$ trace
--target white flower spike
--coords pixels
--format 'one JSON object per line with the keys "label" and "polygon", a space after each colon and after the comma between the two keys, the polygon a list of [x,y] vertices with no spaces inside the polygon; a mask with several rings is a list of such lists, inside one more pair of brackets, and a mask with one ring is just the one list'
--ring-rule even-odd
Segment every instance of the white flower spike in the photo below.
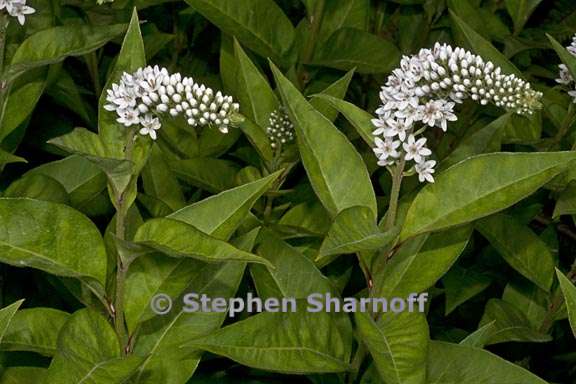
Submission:
{"label": "white flower spike", "polygon": [[271,147],[274,149],[278,149],[294,140],[294,127],[283,107],[271,113],[269,119],[269,125],[266,130],[269,138]]}
{"label": "white flower spike", "polygon": [[[559,64],[559,78],[555,80],[560,84],[569,86],[573,88],[576,85],[572,76],[565,64]],[[576,35],[574,35],[571,42],[570,46],[566,47],[569,52],[576,57]],[[572,90],[567,93],[573,98],[573,102],[576,103],[576,90]]]}
{"label": "white flower spike", "polygon": [[117,121],[127,127],[140,124],[139,134],[149,136],[154,140],[157,138],[157,132],[161,127],[161,115],[167,113],[172,117],[182,115],[190,126],[214,126],[223,133],[227,133],[231,123],[232,115],[239,110],[239,105],[233,102],[232,97],[224,95],[219,91],[215,93],[212,89],[197,83],[191,78],[182,76],[178,73],[170,75],[165,68],[147,66],[139,69],[133,74],[124,73],[119,83],[107,90],[107,104],[103,107],[108,111],[115,112],[118,116]]}
{"label": "white flower spike", "polygon": [[[378,158],[378,164],[384,166],[394,165],[402,158],[406,161],[414,160],[414,168],[421,182],[433,182],[434,167],[436,162],[427,158],[433,153],[425,146],[426,138],[417,139],[414,127],[419,121],[423,127],[437,127],[446,132],[449,122],[458,120],[453,107],[468,97],[484,105],[490,103],[518,114],[529,115],[540,106],[539,100],[543,94],[531,89],[530,84],[512,74],[508,75],[502,74],[502,70],[489,61],[485,62],[481,57],[461,48],[454,48],[445,44],[436,43],[433,49],[421,49],[418,54],[410,57],[404,56],[400,63],[400,67],[395,69],[388,78],[380,93],[382,104],[376,111],[378,119],[373,119],[375,142],[374,152]],[[569,74],[561,72],[561,81],[567,81]],[[576,55],[576,37],[572,51]]]}

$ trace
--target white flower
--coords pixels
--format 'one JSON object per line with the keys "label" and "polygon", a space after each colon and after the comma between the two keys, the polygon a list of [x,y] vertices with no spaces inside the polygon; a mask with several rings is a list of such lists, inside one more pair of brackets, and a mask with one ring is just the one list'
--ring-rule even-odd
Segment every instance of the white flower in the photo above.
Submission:
{"label": "white flower", "polygon": [[453,112],[454,102],[448,102],[445,100],[439,99],[441,100],[432,100],[428,102],[423,106],[421,110],[422,116],[422,122],[430,126],[436,126],[440,127],[443,131],[447,131],[447,121],[456,121],[457,119],[456,115]]}
{"label": "white flower", "polygon": [[394,140],[390,138],[383,140],[377,137],[376,136],[375,141],[376,146],[373,150],[379,160],[386,160],[390,158],[394,159],[399,157],[400,153],[397,150],[398,147],[400,147],[401,143],[399,140]]}
{"label": "white flower", "polygon": [[415,166],[415,169],[418,175],[419,181],[422,182],[427,181],[431,183],[435,182],[434,181],[434,177],[431,175],[435,172],[434,167],[436,165],[436,161],[432,160],[428,160],[430,161],[425,161],[421,163],[417,163]]}
{"label": "white flower", "polygon": [[239,110],[239,105],[231,98],[195,82],[192,78],[182,77],[180,73],[170,74],[165,68],[147,66],[132,73],[123,73],[119,82],[114,84],[107,91],[105,109],[118,115],[117,121],[126,126],[141,125],[140,134],[149,136],[155,140],[157,136],[157,131],[161,128],[160,115],[167,113],[174,118],[183,113],[190,126],[214,126],[222,132],[227,134],[231,120],[231,115]]}
{"label": "white flower", "polygon": [[[573,77],[568,69],[565,64],[559,64],[559,78],[556,79],[556,82],[560,84],[569,86],[573,88],[575,86]],[[570,46],[567,47],[567,50],[574,56],[576,56],[576,35],[574,35]],[[573,102],[576,103],[576,90],[572,90],[567,93],[573,98]]]}
{"label": "white flower", "polygon": [[407,142],[403,143],[403,148],[406,153],[405,160],[413,160],[417,163],[420,163],[424,161],[424,157],[431,155],[431,151],[424,146],[427,140],[426,138],[420,138],[417,141],[413,135],[409,135]]}
{"label": "white flower", "polygon": [[35,9],[31,7],[26,5],[26,0],[0,0],[0,10],[5,8],[11,16],[16,17],[18,21],[23,26],[25,22],[25,16],[35,13]]}

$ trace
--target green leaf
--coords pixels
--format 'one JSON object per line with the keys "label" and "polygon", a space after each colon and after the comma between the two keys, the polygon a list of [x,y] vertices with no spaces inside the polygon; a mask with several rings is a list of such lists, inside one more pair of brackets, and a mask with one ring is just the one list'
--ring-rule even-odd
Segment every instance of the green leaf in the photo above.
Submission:
{"label": "green leaf", "polygon": [[376,261],[385,264],[381,266],[377,263],[373,271],[375,287],[378,297],[404,297],[414,292],[423,292],[435,284],[451,267],[463,251],[468,243],[472,231],[469,225],[456,230],[446,231],[428,236],[422,236],[405,243],[389,261],[382,257]]}
{"label": "green leaf", "polygon": [[[344,98],[347,92],[351,80],[354,74],[354,69],[349,71],[341,78],[323,90],[320,94],[333,97],[339,100]],[[332,122],[338,117],[338,110],[332,107],[331,104],[320,98],[314,98],[309,102],[315,109],[321,113]]]}
{"label": "green leaf", "polygon": [[497,214],[483,219],[477,222],[475,226],[485,238],[489,240],[492,245],[513,268],[544,290],[549,291],[553,281],[555,262],[554,258],[552,254],[544,241],[529,228],[510,216],[503,214]]}
{"label": "green leaf", "polygon": [[[315,373],[344,372],[349,368],[352,339],[351,330],[341,326],[342,322],[349,320],[344,318],[345,314],[333,314],[324,312],[312,313],[302,308],[296,312],[265,312],[225,327],[207,336],[192,341],[188,346],[201,349],[227,357],[241,364],[258,369],[296,374]],[[305,302],[299,302],[301,307],[305,306]]]}
{"label": "green leaf", "polygon": [[317,201],[305,202],[294,206],[287,211],[278,222],[282,229],[292,232],[295,232],[304,236],[309,235],[324,236],[328,231],[331,223],[331,219],[325,208]]}
{"label": "green leaf", "polygon": [[43,368],[31,367],[7,367],[9,368],[4,368],[0,377],[0,384],[10,384],[33,383],[41,383],[44,378],[46,374],[47,369]]}
{"label": "green leaf", "polygon": [[517,33],[521,32],[528,19],[533,12],[536,8],[543,0],[505,0],[506,8],[512,19],[514,24],[514,31]]}
{"label": "green leaf", "polygon": [[274,155],[272,150],[270,141],[268,136],[264,129],[253,122],[246,117],[239,127],[245,135],[248,140],[257,151],[260,156],[265,160],[270,161],[272,160]]}
{"label": "green leaf", "polygon": [[497,66],[501,67],[503,71],[509,74],[514,74],[523,79],[523,73],[517,68],[487,40],[475,31],[453,12],[450,9],[450,14],[453,24],[464,36],[468,44],[476,54],[480,55],[485,60],[490,60]]}
{"label": "green leaf", "polygon": [[478,327],[481,327],[490,323],[494,323],[494,325],[485,341],[485,345],[493,344],[512,341],[525,342],[546,342],[552,340],[551,336],[542,333],[533,328],[526,317],[521,310],[502,300],[496,299],[490,299],[486,305],[484,313]]}
{"label": "green leaf", "polygon": [[328,38],[336,31],[342,28],[352,28],[364,30],[368,29],[368,24],[370,17],[371,9],[369,0],[331,0],[324,3],[324,9],[321,26],[318,35],[318,41],[323,42]]}
{"label": "green leaf", "polygon": [[571,215],[576,214],[576,181],[572,181],[560,194],[557,199],[553,214],[554,219],[558,218],[563,215]]}
{"label": "green leaf", "polygon": [[497,143],[497,147],[500,148],[500,144],[498,141],[502,134],[502,132],[511,121],[511,113],[506,113],[472,134],[465,136],[456,149],[446,158],[440,163],[442,170],[470,157],[484,153],[492,152],[490,149],[495,147],[495,142]]}
{"label": "green leaf", "polygon": [[276,61],[282,61],[292,46],[295,34],[293,25],[278,5],[273,0],[237,0],[233,1],[221,0],[185,0],[191,6],[224,32],[235,37],[245,46],[264,57],[270,57]]}
{"label": "green leaf", "polygon": [[[131,73],[142,67],[146,66],[146,56],[136,8],[134,8],[129,26],[123,41],[121,49],[115,64],[111,71],[103,89],[106,90],[111,88],[112,84],[118,82],[124,72]],[[124,151],[126,140],[126,128],[121,124],[116,121],[117,117],[115,113],[106,110],[102,107],[107,103],[106,99],[107,93],[103,91],[99,98],[98,119],[98,128],[101,140],[113,158],[124,158]]]}
{"label": "green leaf", "polygon": [[363,160],[352,144],[347,139],[332,123],[310,105],[289,80],[284,77],[273,64],[272,67],[278,88],[296,130],[298,143],[303,163],[313,188],[326,209],[334,216],[345,209],[354,206],[365,206],[369,208],[376,214],[376,201],[369,175]]}
{"label": "green leaf", "polygon": [[335,218],[329,231],[322,244],[316,261],[319,262],[328,256],[380,249],[388,245],[394,241],[398,234],[398,229],[383,233],[379,228],[373,213],[368,207],[351,207],[340,212]]}
{"label": "green leaf", "polygon": [[566,305],[569,320],[572,331],[576,338],[576,288],[572,282],[560,271],[556,268],[556,274],[559,281],[560,287],[562,291]]}
{"label": "green leaf", "polygon": [[67,193],[63,186],[57,181],[47,176],[37,174],[23,177],[10,185],[4,193],[3,197],[25,197],[33,199],[65,204],[69,204],[69,198]]}
{"label": "green leaf", "polygon": [[486,345],[487,340],[494,331],[496,321],[494,320],[488,323],[487,323],[480,327],[475,331],[470,334],[458,344],[477,348],[482,348]]}
{"label": "green leaf", "polygon": [[390,71],[398,64],[400,57],[400,53],[397,47],[389,41],[362,30],[351,28],[342,28],[333,33],[316,51],[313,58],[309,64],[323,66],[348,71],[354,69],[359,73],[365,74],[378,73],[385,73]]}
{"label": "green leaf", "polygon": [[102,26],[78,25],[59,26],[42,30],[27,38],[18,48],[13,57],[10,65],[7,71],[6,77],[13,78],[27,70],[40,66],[56,63],[63,60],[69,56],[80,56],[96,50],[125,31],[127,25],[123,24],[114,24]]}
{"label": "green leaf", "polygon": [[0,150],[0,166],[5,165],[3,164],[17,163],[21,162],[26,163],[27,161],[23,158],[12,154],[1,149]]}
{"label": "green leaf", "polygon": [[237,80],[237,97],[243,112],[248,118],[256,123],[263,131],[269,124],[269,120],[271,113],[279,108],[279,101],[267,80],[246,54],[237,40],[234,40],[235,64],[238,71]]}
{"label": "green leaf", "polygon": [[30,351],[42,354],[48,356],[53,356],[57,350],[57,341],[59,332],[69,317],[68,313],[59,310],[48,308],[33,308],[18,311],[15,315],[3,338],[1,346],[3,350],[18,351]]}
{"label": "green leaf", "polygon": [[571,74],[572,78],[576,78],[576,58],[564,47],[550,35],[546,34],[551,43],[552,47],[556,52],[562,61],[566,66]]}
{"label": "green leaf", "polygon": [[281,174],[281,170],[263,178],[220,193],[188,206],[181,209],[168,216],[169,218],[183,222],[194,226],[200,230],[219,239],[226,240],[231,236],[245,218],[251,208],[258,198],[268,190]]}
{"label": "green leaf", "polygon": [[317,94],[313,96],[324,100],[341,113],[352,125],[360,136],[368,145],[373,146],[374,144],[374,136],[372,135],[373,125],[371,121],[374,117],[372,115],[351,103],[334,97],[329,95],[321,94]]}
{"label": "green leaf", "polygon": [[376,367],[383,381],[388,384],[426,384],[426,363],[429,337],[428,332],[428,326],[424,315],[416,312],[405,312],[397,313],[389,312],[383,313],[381,318],[377,322],[373,320],[370,313],[356,312],[355,317],[357,326],[362,340],[370,352]]}
{"label": "green leaf", "polygon": [[130,377],[143,360],[139,357],[133,356],[121,359],[121,347],[116,334],[104,317],[95,311],[86,309],[82,309],[74,313],[65,324],[58,339],[58,352],[52,361],[47,374],[46,380],[50,383],[69,384],[86,383],[115,384],[123,382]]}
{"label": "green leaf", "polygon": [[484,384],[507,383],[538,384],[548,384],[528,371],[485,350],[462,345],[436,341],[431,341],[428,357],[428,384],[458,384],[465,383]]}
{"label": "green leaf", "polygon": [[39,269],[55,275],[82,278],[92,278],[105,285],[107,262],[107,257],[102,238],[96,226],[87,218],[75,210],[66,206],[54,203],[27,199],[10,199],[2,198],[0,202],[0,261],[18,267],[30,267]]}
{"label": "green leaf", "polygon": [[[472,221],[502,210],[525,198],[568,167],[576,157],[574,152],[550,152],[548,153],[499,153],[480,155],[463,161],[440,173],[435,182],[424,187],[417,195],[408,211],[401,234],[401,240],[423,233],[451,227]],[[473,183],[463,182],[463,180],[474,180],[483,182]]]}
{"label": "green leaf", "polygon": [[152,248],[173,257],[190,257],[209,262],[236,261],[253,262],[271,265],[266,260],[250,253],[239,250],[226,242],[206,234],[195,227],[189,224],[174,219],[166,218],[156,218],[148,221],[139,227],[134,238],[134,241]]}
{"label": "green leaf", "polygon": [[490,285],[492,280],[488,276],[478,272],[473,269],[466,269],[456,266],[446,274],[442,280],[445,290],[446,297],[445,308],[445,315],[449,314],[461,304],[480,293]]}
{"label": "green leaf", "polygon": [[20,307],[24,300],[19,300],[1,309],[0,310],[0,342],[2,341],[8,329],[13,318],[19,307]]}
{"label": "green leaf", "polygon": [[183,180],[197,187],[213,193],[217,193],[232,188],[235,184],[235,176],[239,169],[238,163],[226,160],[209,158],[193,158],[195,159],[180,160],[170,164],[171,168],[176,175]]}

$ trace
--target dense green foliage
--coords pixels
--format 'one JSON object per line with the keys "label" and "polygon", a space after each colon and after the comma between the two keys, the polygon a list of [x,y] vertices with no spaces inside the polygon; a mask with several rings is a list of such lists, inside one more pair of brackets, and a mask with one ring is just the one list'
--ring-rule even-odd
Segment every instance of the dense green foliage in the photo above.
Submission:
{"label": "dense green foliage", "polygon": [[[13,8],[0,9],[0,309],[0,383],[93,384],[278,383],[349,384],[511,384],[576,383],[576,112],[573,83],[558,84],[559,64],[565,64],[565,75],[576,79],[576,56],[565,48],[576,31],[576,2],[536,0],[31,0],[24,25],[15,21]],[[522,115],[470,99],[456,105],[446,132],[431,126],[423,134],[437,164],[432,184],[402,160],[380,167],[374,154],[374,112],[382,103],[379,92],[404,55],[414,55],[438,42],[461,47],[528,82],[535,91],[521,100],[535,113]],[[146,65],[164,67],[232,97],[240,109],[227,101],[214,101],[212,123],[177,109],[161,116],[161,128],[140,131],[141,126],[119,122],[106,92]],[[429,295],[424,311],[335,313],[298,311],[253,313],[186,312],[184,297],[189,292],[225,299],[255,295],[264,298],[293,298],[298,305],[317,292],[337,297],[404,298],[423,291]],[[156,315],[151,304],[162,304],[167,314]]]}

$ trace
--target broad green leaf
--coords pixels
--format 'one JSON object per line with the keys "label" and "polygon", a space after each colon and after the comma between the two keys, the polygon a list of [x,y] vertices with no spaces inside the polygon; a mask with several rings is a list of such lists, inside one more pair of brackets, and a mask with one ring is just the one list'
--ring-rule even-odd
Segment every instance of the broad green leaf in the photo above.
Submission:
{"label": "broad green leaf", "polygon": [[506,8],[512,19],[514,24],[514,31],[517,33],[521,32],[528,19],[533,12],[536,8],[543,0],[505,0]]}
{"label": "broad green leaf", "polygon": [[490,148],[494,148],[496,141],[498,149],[500,147],[500,143],[498,141],[507,124],[511,121],[511,113],[506,113],[472,134],[465,136],[456,149],[446,158],[440,164],[443,169],[447,168],[467,158],[484,153],[491,152]]}
{"label": "broad green leaf", "polygon": [[273,0],[237,0],[233,1],[221,0],[185,0],[191,6],[224,32],[235,37],[245,46],[262,56],[282,61],[292,46],[295,34],[293,25],[278,5]]}
{"label": "broad green leaf", "polygon": [[375,216],[369,208],[360,206],[346,209],[339,213],[334,220],[330,229],[323,242],[318,254],[317,262],[331,255],[343,254],[380,249],[388,245],[394,241],[398,234],[398,229],[383,233],[378,227]]}
{"label": "broad green leaf", "polygon": [[258,198],[268,190],[276,180],[281,172],[277,172],[258,180],[230,189],[183,208],[168,216],[168,218],[180,221],[194,226],[200,230],[217,238],[227,240],[234,232],[245,218],[251,208]]}
{"label": "broad green leaf", "polygon": [[2,341],[8,329],[13,318],[19,307],[20,307],[24,300],[19,300],[1,309],[0,310],[0,342]]}
{"label": "broad green leaf", "polygon": [[576,181],[572,181],[559,195],[554,208],[553,217],[554,219],[558,218],[563,215],[571,215],[576,214]]}
{"label": "broad green leaf", "polygon": [[446,274],[442,280],[445,290],[446,299],[445,302],[445,315],[449,314],[461,304],[480,293],[491,284],[491,278],[472,269],[466,269],[456,266]]}
{"label": "broad green leaf", "polygon": [[18,351],[30,351],[39,353],[48,356],[53,356],[57,350],[57,345],[58,335],[65,322],[69,319],[69,314],[59,310],[48,308],[34,308],[19,310],[15,315],[3,338],[1,346],[3,350]]}
{"label": "broad green leaf", "polygon": [[482,7],[476,2],[468,0],[449,0],[447,3],[449,9],[464,21],[469,27],[488,40],[494,40],[501,41],[510,37],[510,32],[507,24],[504,23],[499,16],[486,7]]}
{"label": "broad green leaf", "polygon": [[267,134],[265,130],[250,120],[245,118],[243,122],[240,124],[239,128],[245,135],[248,140],[253,146],[264,160],[271,161],[274,155],[272,150],[271,143]]}
{"label": "broad green leaf", "polygon": [[242,112],[251,120],[264,130],[268,127],[271,113],[279,108],[279,101],[267,80],[246,54],[239,43],[235,39],[234,44],[234,48],[236,63],[236,67],[238,71],[238,75],[236,80],[238,85],[237,90],[237,98],[242,108]]}
{"label": "broad green leaf", "polygon": [[63,186],[57,181],[50,177],[40,174],[36,174],[23,177],[10,185],[3,194],[3,197],[23,197],[52,202],[65,204],[69,204],[69,198],[67,193]]}
{"label": "broad green leaf", "polygon": [[179,184],[168,165],[159,147],[153,145],[150,156],[142,172],[143,189],[145,193],[158,199],[168,206],[171,211],[175,211],[185,206],[185,201],[183,193]]}
{"label": "broad green leaf", "polygon": [[331,219],[326,209],[317,201],[305,202],[294,206],[287,211],[278,222],[282,229],[287,231],[296,232],[296,234],[311,235],[324,235],[328,231],[331,224]]}
{"label": "broad green leaf", "polygon": [[[118,82],[124,72],[131,73],[146,65],[146,58],[143,40],[139,25],[139,21],[136,9],[134,9],[128,29],[124,38],[120,52],[117,59],[104,87],[104,90],[111,88],[112,84]],[[98,129],[102,142],[106,147],[110,154],[115,158],[124,158],[124,151],[126,140],[126,127],[116,121],[117,116],[114,112],[106,111],[103,107],[106,103],[107,92],[103,91],[99,98],[98,121]]]}
{"label": "broad green leaf", "polygon": [[[351,80],[354,74],[354,69],[349,71],[341,78],[324,89],[320,94],[333,97],[339,100],[344,98],[347,92]],[[331,104],[320,98],[314,98],[309,102],[315,109],[321,113],[332,122],[338,117],[338,110],[332,107]]]}
{"label": "broad green leaf", "polygon": [[[388,261],[382,260],[385,256],[381,256],[373,270],[375,287],[378,297],[404,297],[414,292],[423,292],[435,284],[451,267],[466,247],[471,234],[471,227],[465,226],[456,230],[446,231],[428,236],[421,236],[405,243]],[[379,261],[385,264],[379,267]]]}
{"label": "broad green leaf", "polygon": [[[183,344],[195,338],[209,334],[219,328],[226,317],[226,313],[208,312],[184,313],[179,305],[162,318],[151,318],[148,303],[144,303],[148,313],[143,313],[141,319],[151,319],[140,327],[140,334],[135,353],[147,357],[140,368],[135,381],[141,384],[145,383],[154,384],[161,382],[165,384],[179,384],[187,381],[193,374],[201,359],[201,352],[197,351],[187,354],[180,348]],[[236,262],[209,264],[188,259],[186,264],[175,267],[173,274],[167,275],[163,285],[159,287],[160,291],[173,297],[180,297],[181,292],[201,292],[211,297],[231,298],[235,295],[247,264]],[[155,269],[135,271],[143,283],[134,285],[135,299],[142,300],[142,289],[149,290],[157,287],[149,285],[156,279],[149,277],[157,271]],[[255,230],[238,239],[235,243],[239,248],[249,252],[252,248],[255,238],[259,231]],[[153,257],[155,262],[159,261],[157,257]],[[148,263],[154,260],[148,258]],[[137,263],[146,259],[142,258]]]}
{"label": "broad green leaf", "polygon": [[95,112],[91,106],[82,97],[82,90],[75,82],[73,77],[66,70],[60,70],[57,79],[51,82],[45,92],[55,101],[59,104],[73,111],[82,118],[85,123],[90,124],[94,124]]}
{"label": "broad green leaf", "polygon": [[488,323],[487,323],[480,327],[475,331],[470,334],[458,344],[477,348],[482,348],[485,346],[488,339],[495,329],[495,325],[496,321],[494,320]]}
{"label": "broad green leaf", "polygon": [[522,78],[523,74],[501,53],[488,41],[469,26],[459,17],[454,12],[450,11],[450,15],[454,26],[463,34],[468,44],[476,54],[480,55],[485,60],[490,60],[497,66],[501,67],[504,72],[510,74],[514,74]]}
{"label": "broad green leaf", "polygon": [[519,280],[515,280],[507,284],[502,295],[502,299],[506,302],[513,305],[515,308],[520,310],[530,323],[534,329],[538,329],[542,324],[546,316],[548,309],[549,294],[529,281],[524,279]]}
{"label": "broad green leaf", "polygon": [[105,318],[97,312],[89,309],[83,309],[74,313],[64,325],[58,339],[58,351],[51,363],[46,378],[48,383],[70,384],[87,383],[110,384],[122,383],[132,375],[142,361],[141,357],[132,356],[125,358],[121,358],[121,347],[116,334]]}
{"label": "broad green leaf", "polygon": [[549,39],[553,49],[554,49],[562,61],[566,66],[571,74],[572,78],[576,78],[576,58],[564,47],[554,39],[551,35],[547,34],[548,39]]}
{"label": "broad green leaf", "polygon": [[[467,159],[449,168],[438,175],[435,183],[425,186],[418,194],[409,208],[401,235],[401,240],[423,233],[451,227],[472,221],[502,210],[525,198],[568,167],[576,157],[574,152],[550,152],[546,153],[497,153],[481,155]],[[479,182],[463,182],[464,180],[475,181]]]}
{"label": "broad green leaf", "polygon": [[429,342],[428,325],[423,314],[415,312],[405,312],[397,313],[389,312],[383,313],[381,318],[376,323],[369,313],[356,312],[355,317],[357,326],[362,340],[371,354],[375,365],[383,381],[388,384],[426,384],[426,362]]}
{"label": "broad green leaf", "polygon": [[226,160],[210,158],[193,158],[195,159],[180,160],[170,164],[173,171],[179,178],[197,187],[213,193],[217,193],[232,188],[235,183],[235,176],[239,169],[238,163]]}
{"label": "broad green leaf", "polygon": [[400,53],[397,47],[389,41],[365,31],[352,28],[342,28],[334,33],[321,46],[317,48],[314,56],[309,64],[323,66],[343,70],[351,70],[355,68],[358,73],[366,74],[375,73],[385,73],[391,71],[398,62],[400,58]]}
{"label": "broad green leaf", "polygon": [[9,264],[19,267],[30,267],[39,269],[55,275],[82,278],[92,278],[105,285],[107,262],[106,253],[101,235],[95,225],[87,218],[77,211],[64,205],[36,200],[1,198],[0,203],[0,261]]}
{"label": "broad green leaf", "polygon": [[354,206],[366,206],[376,213],[376,201],[369,175],[363,160],[354,147],[340,131],[327,119],[312,107],[293,85],[273,64],[272,67],[278,88],[296,130],[298,145],[303,163],[313,188],[326,209],[334,216],[345,209]]}
{"label": "broad green leaf", "polygon": [[324,100],[341,113],[352,125],[360,136],[368,145],[373,146],[374,144],[374,136],[371,134],[374,129],[373,125],[371,121],[374,117],[365,111],[353,104],[344,100],[339,99],[329,95],[321,94],[317,94],[313,96]]}
{"label": "broad green leaf", "polygon": [[460,384],[464,383],[485,384],[507,383],[538,384],[547,384],[546,382],[528,371],[485,350],[462,345],[436,341],[432,341],[430,345],[427,368],[428,376],[427,384]]}
{"label": "broad green leaf", "polygon": [[483,315],[479,324],[479,328],[490,323],[494,323],[494,325],[485,341],[485,345],[493,344],[512,341],[525,342],[546,342],[552,340],[551,336],[539,332],[533,328],[526,317],[521,310],[502,300],[496,299],[490,299],[486,305]]}
{"label": "broad green leaf", "polygon": [[89,215],[103,215],[110,209],[111,205],[108,198],[106,183],[107,182],[106,175],[94,164],[81,156],[73,155],[58,161],[46,163],[27,172],[24,176],[43,175],[57,180],[66,190],[70,199],[71,206]]}
{"label": "broad green leaf", "polygon": [[349,369],[352,339],[351,329],[342,327],[342,323],[349,319],[343,319],[344,313],[337,314],[322,312],[312,313],[305,310],[306,302],[299,301],[301,308],[295,312],[265,312],[225,327],[209,335],[192,341],[187,345],[227,357],[243,365],[265,370],[296,374],[315,373],[343,372]]}
{"label": "broad green leaf", "polygon": [[573,282],[568,279],[562,272],[556,269],[556,274],[559,281],[560,287],[562,291],[566,305],[569,321],[574,335],[576,338],[576,288]]}
{"label": "broad green leaf", "polygon": [[63,60],[69,56],[80,56],[96,50],[125,31],[127,25],[121,24],[115,24],[102,26],[78,25],[59,26],[42,30],[29,37],[20,45],[15,53],[7,70],[7,77],[12,78],[27,70],[40,66],[56,63]]}
{"label": "broad green leaf", "polygon": [[174,219],[164,218],[156,218],[148,221],[139,227],[134,238],[134,241],[152,248],[173,257],[192,257],[207,262],[237,261],[263,263],[263,264],[270,265],[266,260],[250,253],[239,250],[226,242],[206,234],[195,227],[189,224]]}
{"label": "broad green leaf", "polygon": [[479,230],[482,235],[489,240],[492,245],[513,268],[544,290],[549,291],[553,281],[555,262],[554,258],[545,242],[538,236],[527,226],[517,221],[514,217],[503,214],[496,214],[480,220],[475,224],[475,228]]}
{"label": "broad green leaf", "polygon": [[315,293],[324,293],[333,292],[330,280],[324,276],[311,260],[283,241],[269,233],[264,232],[262,244],[257,248],[257,254],[266,260],[274,267],[266,269],[262,266],[251,265],[251,272],[258,290],[259,294],[265,297],[269,297],[270,289],[264,289],[263,284],[269,280],[273,290],[281,294],[282,297],[293,297],[299,299],[305,299],[309,295]]}
{"label": "broad green leaf", "polygon": [[42,383],[44,378],[46,375],[47,369],[43,368],[33,367],[7,367],[9,368],[4,368],[0,377],[0,384],[11,384],[34,383]]}
{"label": "broad green leaf", "polygon": [[328,38],[336,31],[343,28],[353,28],[363,30],[367,29],[371,11],[370,0],[331,0],[324,2],[324,9],[321,26],[318,35],[318,41],[323,42]]}

